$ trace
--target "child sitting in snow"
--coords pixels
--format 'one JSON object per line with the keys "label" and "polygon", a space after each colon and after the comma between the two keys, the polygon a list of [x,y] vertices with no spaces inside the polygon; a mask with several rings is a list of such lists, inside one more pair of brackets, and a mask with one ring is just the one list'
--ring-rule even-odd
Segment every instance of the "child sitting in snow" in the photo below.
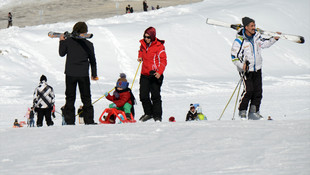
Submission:
{"label": "child sitting in snow", "polygon": [[16,128],[17,128],[21,127],[20,122],[19,124],[18,119],[15,119],[14,124],[13,122],[13,127]]}
{"label": "child sitting in snow", "polygon": [[[131,120],[131,114],[133,110],[133,105],[135,100],[133,95],[131,91],[132,90],[128,88],[129,83],[127,81],[126,76],[123,72],[122,74],[121,72],[120,77],[117,81],[115,89],[112,96],[107,92],[104,94],[107,99],[113,102],[109,106],[109,108],[116,108],[116,109],[124,111],[126,116],[127,120]],[[110,120],[111,123],[115,123],[115,117],[117,116],[112,116],[111,115]]]}
{"label": "child sitting in snow", "polygon": [[195,108],[197,111],[197,116],[196,120],[207,120],[207,117],[202,113],[202,109],[199,104],[194,104]]}
{"label": "child sitting in snow", "polygon": [[198,114],[197,113],[195,106],[192,104],[190,104],[190,109],[187,114],[186,117],[186,121],[196,120]]}
{"label": "child sitting in snow", "polygon": [[202,109],[199,104],[190,104],[190,109],[187,114],[186,119],[186,121],[197,120],[207,120],[206,116],[202,113]]}

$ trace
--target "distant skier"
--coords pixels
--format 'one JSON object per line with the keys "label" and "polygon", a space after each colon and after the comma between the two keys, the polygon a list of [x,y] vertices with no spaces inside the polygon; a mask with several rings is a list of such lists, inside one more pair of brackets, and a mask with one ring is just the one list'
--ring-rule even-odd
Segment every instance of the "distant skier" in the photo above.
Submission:
{"label": "distant skier", "polygon": [[13,17],[10,11],[8,14],[8,23],[7,28],[12,27],[13,23],[12,24],[13,18],[12,20]]}
{"label": "distant skier", "polygon": [[[66,103],[64,109],[65,120],[68,125],[75,125],[75,108],[74,104],[76,99],[76,90],[77,84],[79,87],[80,94],[83,105],[84,121],[86,125],[91,124],[96,124],[94,121],[94,111],[91,100],[90,82],[89,75],[89,67],[91,67],[91,80],[98,81],[97,73],[97,69],[96,60],[95,56],[93,43],[85,39],[66,38],[62,35],[60,38],[59,49],[59,55],[63,57],[63,56],[67,55],[65,70],[66,78],[65,77],[66,89],[65,93],[66,95]],[[79,35],[88,33],[88,28],[85,22],[77,22],[73,28],[73,32]]]}
{"label": "distant skier", "polygon": [[190,104],[190,109],[187,114],[186,116],[186,120],[184,121],[189,121],[196,120],[198,115],[197,110],[196,110],[194,105],[192,104]]}
{"label": "distant skier", "polygon": [[[107,99],[113,102],[109,106],[109,108],[116,108],[125,112],[125,113],[127,120],[131,120],[131,116],[130,114],[134,115],[133,111],[132,110],[135,100],[130,88],[128,88],[129,83],[127,82],[126,75],[123,73],[121,73],[119,78],[116,83],[115,91],[114,91],[112,96],[107,92],[104,94]],[[115,124],[115,120],[116,116],[111,116],[110,118],[110,122]]]}
{"label": "distant skier", "polygon": [[[274,44],[280,37],[262,38],[259,32],[256,32],[255,24],[254,20],[248,17],[243,17],[242,21],[244,28],[241,28],[238,32],[235,40],[232,45],[231,54],[232,62],[236,65],[240,75],[243,76],[244,86],[244,90],[241,97],[239,108],[239,115],[242,120],[246,119],[246,115],[249,102],[251,102],[249,112],[248,118],[256,120],[264,118],[260,115],[260,107],[262,96],[262,62],[261,49],[267,48]],[[249,65],[246,65],[248,61]],[[246,73],[243,75],[244,71]]]}
{"label": "distant skier", "polygon": [[165,51],[164,40],[159,40],[156,36],[156,30],[152,27],[148,27],[144,32],[143,37],[144,38],[140,40],[140,44],[141,43],[137,61],[143,61],[140,79],[140,100],[142,103],[144,114],[139,120],[143,122],[153,118],[156,121],[162,122],[162,102],[160,93],[164,77],[163,74],[165,70],[167,63],[167,56]]}
{"label": "distant skier", "polygon": [[125,13],[131,13],[130,9],[132,8],[130,6],[129,3],[125,10]]}
{"label": "distant skier", "polygon": [[45,117],[46,122],[47,126],[51,126],[54,124],[51,118],[51,112],[53,108],[55,101],[55,95],[53,89],[50,85],[47,84],[47,79],[45,75],[42,75],[40,78],[40,82],[38,87],[35,89],[33,97],[33,106],[34,108],[37,113],[37,127],[42,127],[43,125],[43,118]]}
{"label": "distant skier", "polygon": [[143,9],[144,11],[148,11],[148,6],[146,0],[144,0],[143,3]]}

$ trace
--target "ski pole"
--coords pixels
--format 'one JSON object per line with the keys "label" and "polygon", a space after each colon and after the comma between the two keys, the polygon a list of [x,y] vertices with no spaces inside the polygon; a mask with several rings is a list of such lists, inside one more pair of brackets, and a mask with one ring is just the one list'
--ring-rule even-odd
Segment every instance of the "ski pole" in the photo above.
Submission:
{"label": "ski pole", "polygon": [[241,83],[240,82],[239,87],[236,99],[235,104],[233,116],[232,120],[235,120],[235,114],[237,103],[238,100],[241,87]]}
{"label": "ski pole", "polygon": [[141,65],[141,61],[140,61],[137,69],[135,75],[130,89],[132,90],[136,77],[137,74],[140,66]]}
{"label": "ski pole", "polygon": [[243,77],[241,77],[236,87],[233,92],[233,93],[230,98],[224,109],[221,114],[220,118],[218,119],[219,121],[222,117],[224,113],[232,98],[235,93],[235,92],[239,85],[242,81]]}
{"label": "ski pole", "polygon": [[[104,95],[102,96],[92,103],[92,106],[94,104],[104,97],[106,96]],[[112,91],[116,88],[114,88],[112,89],[107,93],[113,92]],[[79,112],[81,113],[76,114],[76,116],[80,115],[83,111]]]}

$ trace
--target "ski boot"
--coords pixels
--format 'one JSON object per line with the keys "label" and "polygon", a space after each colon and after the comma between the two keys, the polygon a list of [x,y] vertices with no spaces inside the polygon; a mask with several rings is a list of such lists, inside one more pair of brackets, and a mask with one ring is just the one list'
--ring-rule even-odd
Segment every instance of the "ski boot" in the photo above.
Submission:
{"label": "ski boot", "polygon": [[255,105],[251,105],[250,108],[248,116],[249,120],[263,120],[264,119],[263,116],[261,116],[259,111],[256,111],[256,106]]}
{"label": "ski boot", "polygon": [[150,115],[145,114],[144,116],[143,114],[139,120],[143,122],[147,121],[148,120],[154,118]]}
{"label": "ski boot", "polygon": [[242,121],[243,120],[247,120],[246,115],[246,110],[241,110],[240,112],[239,110],[239,115]]}

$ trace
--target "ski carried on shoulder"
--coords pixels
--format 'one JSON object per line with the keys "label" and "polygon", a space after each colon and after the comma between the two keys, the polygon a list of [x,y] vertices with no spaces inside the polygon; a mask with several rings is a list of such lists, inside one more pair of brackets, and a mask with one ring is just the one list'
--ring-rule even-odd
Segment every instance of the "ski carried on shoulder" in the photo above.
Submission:
{"label": "ski carried on shoulder", "polygon": [[70,33],[67,31],[63,33],[55,32],[50,31],[49,33],[48,31],[48,36],[51,38],[58,38],[62,35],[64,35],[65,38],[69,38],[69,37],[77,39],[89,39],[93,37],[93,34],[78,34],[74,32],[72,33]]}
{"label": "ski carried on shoulder", "polygon": [[[289,34],[285,34],[283,33],[279,34],[276,32],[267,31],[259,28],[257,28],[257,31],[263,35],[272,36],[277,36],[283,39],[291,41],[302,44],[306,41],[305,40],[303,36]],[[230,28],[234,29],[238,31],[239,29],[243,27],[243,25],[241,24],[231,24],[224,22],[208,18],[207,17],[206,23],[212,25],[224,27]]]}

